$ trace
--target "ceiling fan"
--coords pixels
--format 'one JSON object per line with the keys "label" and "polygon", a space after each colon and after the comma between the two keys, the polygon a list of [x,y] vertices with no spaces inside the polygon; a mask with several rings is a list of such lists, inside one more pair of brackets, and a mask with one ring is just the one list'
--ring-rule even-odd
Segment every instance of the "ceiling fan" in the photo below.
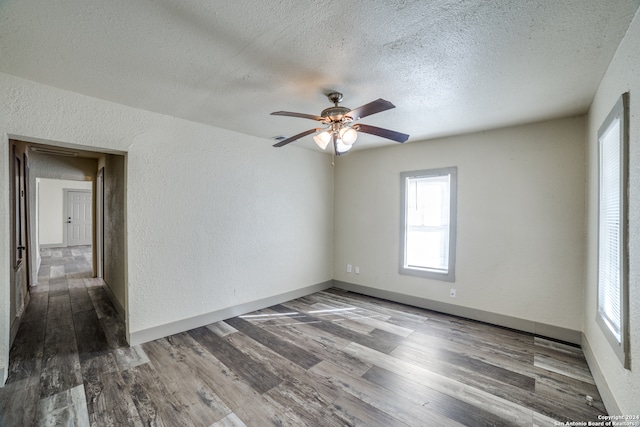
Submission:
{"label": "ceiling fan", "polygon": [[281,147],[315,132],[314,141],[324,151],[331,141],[336,156],[342,155],[351,149],[357,138],[358,132],[362,132],[378,136],[401,143],[406,142],[410,135],[369,125],[355,123],[358,119],[396,107],[392,103],[383,99],[379,99],[354,109],[337,105],[342,101],[343,95],[337,92],[332,92],[327,95],[334,106],[324,109],[319,116],[310,114],[282,111],[273,112],[271,115],[287,116],[311,119],[322,123],[324,127],[311,129],[285,139],[273,145],[275,147]]}

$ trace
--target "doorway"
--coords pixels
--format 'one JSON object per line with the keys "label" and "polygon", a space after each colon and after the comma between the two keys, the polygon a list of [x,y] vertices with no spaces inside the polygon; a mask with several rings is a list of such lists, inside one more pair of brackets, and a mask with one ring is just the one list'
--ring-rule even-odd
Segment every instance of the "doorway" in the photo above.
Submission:
{"label": "doorway", "polygon": [[[6,196],[0,203],[7,207],[6,231],[8,243],[5,248],[6,262],[2,268],[6,270],[7,278],[2,286],[3,300],[7,303],[0,322],[2,333],[0,348],[0,387],[6,382],[9,352],[23,323],[41,320],[25,315],[31,306],[44,298],[47,302],[51,281],[46,281],[44,274],[40,283],[38,273],[41,267],[52,269],[40,258],[41,238],[40,216],[47,214],[39,206],[43,180],[67,180],[86,183],[95,203],[101,203],[85,210],[93,220],[93,230],[88,234],[93,238],[88,247],[63,248],[70,254],[67,258],[77,258],[84,257],[89,262],[93,259],[94,264],[90,270],[89,286],[100,284],[115,307],[115,312],[125,322],[124,326],[128,341],[127,291],[127,258],[125,225],[126,217],[126,152],[90,152],[87,147],[68,144],[64,146],[43,144],[41,140],[5,138],[6,144],[2,155],[9,180],[4,183]],[[50,241],[49,245],[67,246],[66,230]],[[61,194],[59,210],[61,229],[65,227],[69,215],[63,206]],[[98,274],[103,277],[100,281],[93,279]],[[81,258],[74,261],[83,262]]]}

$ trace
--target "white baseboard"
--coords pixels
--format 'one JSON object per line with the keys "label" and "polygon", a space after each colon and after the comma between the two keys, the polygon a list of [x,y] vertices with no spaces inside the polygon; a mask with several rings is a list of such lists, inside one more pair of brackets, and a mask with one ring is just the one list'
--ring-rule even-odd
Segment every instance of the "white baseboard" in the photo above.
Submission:
{"label": "white baseboard", "polygon": [[362,294],[443,313],[504,327],[517,330],[574,344],[580,345],[582,333],[578,331],[495,313],[417,297],[369,287],[335,280],[333,285],[338,288]]}
{"label": "white baseboard", "polygon": [[58,248],[64,247],[68,246],[64,243],[56,243],[54,244],[40,244],[40,248]]}
{"label": "white baseboard", "polygon": [[601,370],[599,365],[596,360],[595,356],[586,336],[582,333],[582,340],[581,344],[582,350],[601,397],[604,405],[609,415],[623,415],[609,387],[605,377]]}
{"label": "white baseboard", "polygon": [[201,315],[162,325],[138,331],[130,332],[130,346],[134,346],[168,336],[179,333],[237,316],[285,302],[327,289],[333,286],[334,282],[330,280],[321,283],[285,293],[262,299],[219,310]]}

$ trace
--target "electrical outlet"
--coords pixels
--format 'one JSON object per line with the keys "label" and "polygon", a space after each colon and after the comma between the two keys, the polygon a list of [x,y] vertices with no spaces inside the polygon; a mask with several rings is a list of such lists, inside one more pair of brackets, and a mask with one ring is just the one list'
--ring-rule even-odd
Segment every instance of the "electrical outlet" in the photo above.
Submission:
{"label": "electrical outlet", "polygon": [[347,273],[351,273],[352,271],[352,266],[351,264],[347,264],[346,269]]}
{"label": "electrical outlet", "polygon": [[456,290],[452,288],[450,291],[450,297],[452,298],[456,298]]}
{"label": "electrical outlet", "polygon": [[355,274],[360,274],[360,271],[359,266],[355,266]]}

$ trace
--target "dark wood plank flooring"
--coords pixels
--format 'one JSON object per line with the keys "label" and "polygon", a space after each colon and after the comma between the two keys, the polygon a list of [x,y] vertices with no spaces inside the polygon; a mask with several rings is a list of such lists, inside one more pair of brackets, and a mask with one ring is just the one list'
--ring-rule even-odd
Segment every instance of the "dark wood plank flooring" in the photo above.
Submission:
{"label": "dark wood plank flooring", "polygon": [[[544,338],[334,289],[134,347],[126,346],[123,325],[102,287],[102,280],[90,278],[90,247],[44,249],[39,279],[11,352],[8,382],[0,391],[0,426],[59,425],[94,426],[428,426],[554,426],[556,421],[596,421],[605,410],[580,348]],[[586,396],[593,396],[593,406],[587,405]]]}

